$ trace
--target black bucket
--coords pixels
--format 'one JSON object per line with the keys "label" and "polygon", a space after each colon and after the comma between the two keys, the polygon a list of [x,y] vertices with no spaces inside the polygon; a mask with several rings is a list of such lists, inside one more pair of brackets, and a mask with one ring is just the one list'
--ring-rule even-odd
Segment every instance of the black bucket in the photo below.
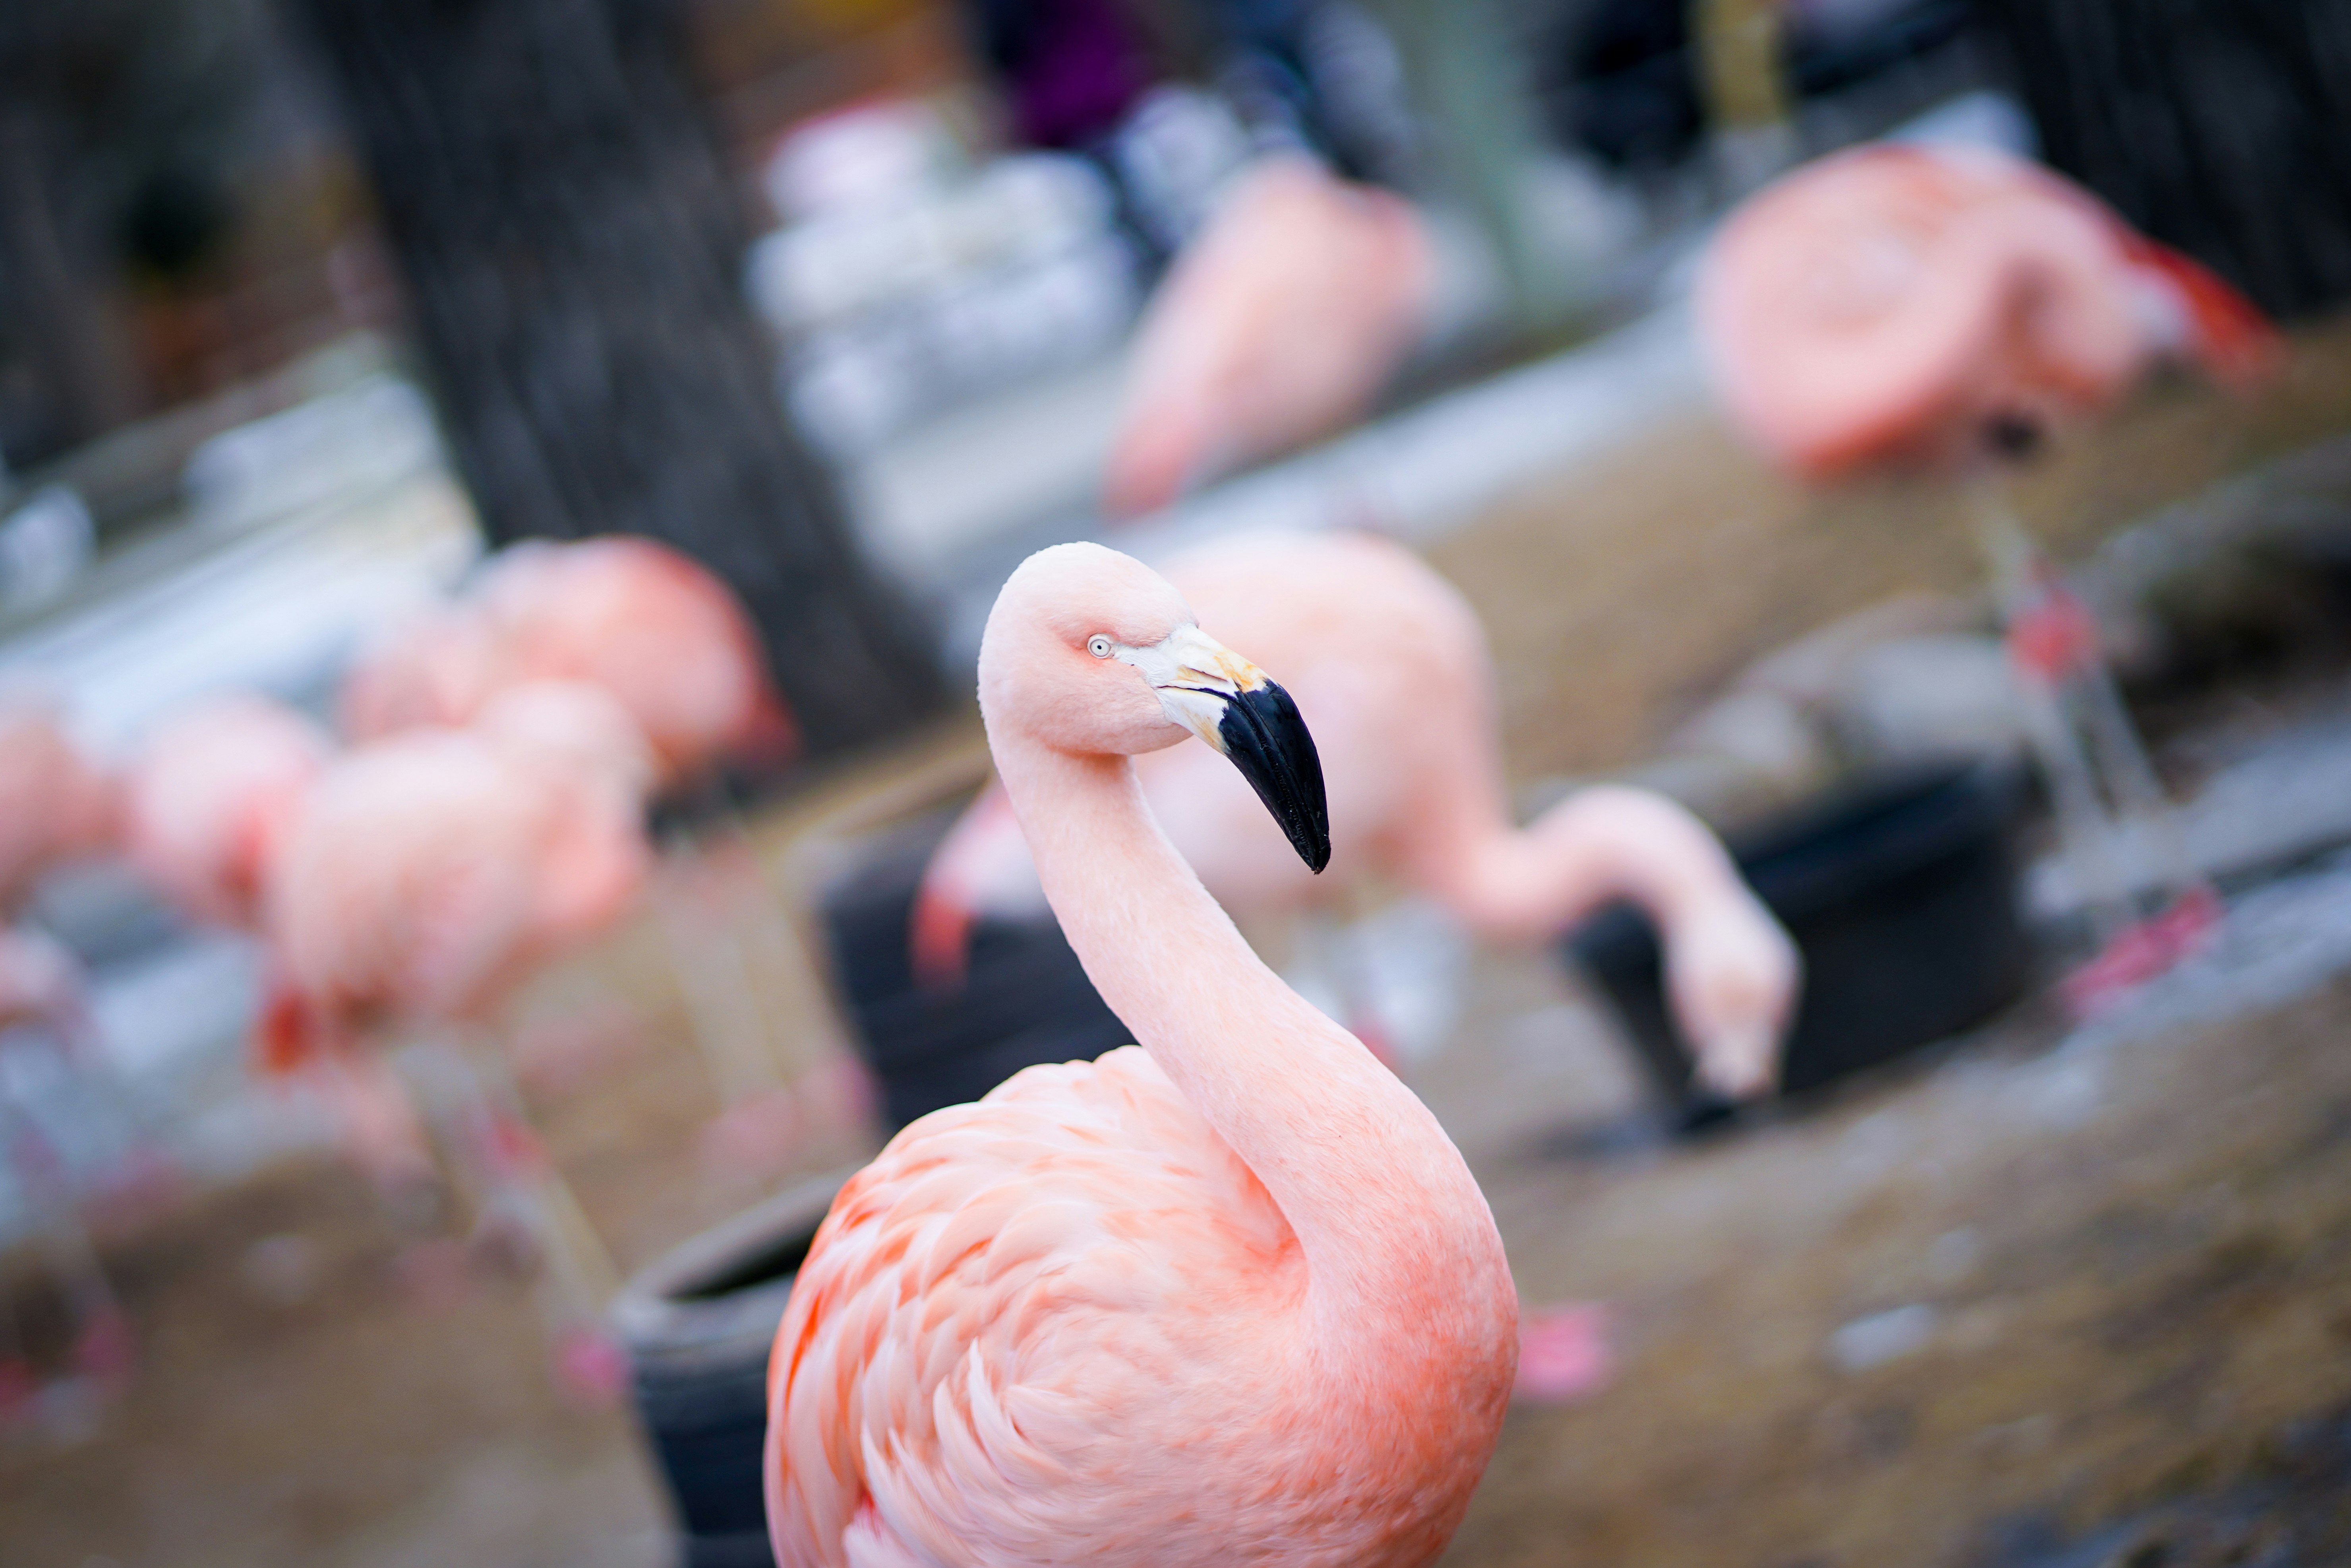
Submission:
{"label": "black bucket", "polygon": [[[2027,983],[2031,953],[2019,915],[2016,864],[2010,832],[2020,794],[2014,770],[1991,764],[1937,764],[1882,773],[1732,838],[1732,852],[1752,887],[1790,932],[1802,953],[1806,974],[1798,1013],[1782,1050],[1782,1092],[1800,1094],[1974,1026],[2015,999]],[[1667,1009],[1655,927],[1633,907],[1619,904],[1586,922],[1564,944],[1617,1009],[1656,1086],[1694,1128],[1719,1117],[1720,1103],[1692,1089],[1692,1055]]]}
{"label": "black bucket", "polygon": [[1094,1058],[1134,1038],[1101,999],[1055,921],[979,920],[973,928],[967,977],[960,986],[924,988],[913,977],[909,943],[910,919],[924,870],[955,817],[942,812],[877,836],[864,846],[852,871],[834,880],[820,901],[836,986],[863,1057],[881,1084],[885,1120],[898,1127],[940,1107],[975,1101],[1023,1067]]}
{"label": "black bucket", "polygon": [[682,1568],[774,1568],[766,1526],[762,1464],[766,1421],[766,1374],[769,1352],[799,1268],[849,1172],[795,1186],[681,1246],[632,1278],[615,1299],[610,1319],[630,1358],[634,1407],[677,1514]]}

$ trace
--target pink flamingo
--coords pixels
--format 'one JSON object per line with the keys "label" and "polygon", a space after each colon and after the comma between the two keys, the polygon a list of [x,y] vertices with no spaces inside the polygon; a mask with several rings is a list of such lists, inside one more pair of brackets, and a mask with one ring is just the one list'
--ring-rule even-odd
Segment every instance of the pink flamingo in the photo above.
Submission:
{"label": "pink flamingo", "polygon": [[[298,1011],[306,1051],[323,1042],[346,1044],[374,1025],[479,1019],[546,958],[604,930],[628,907],[644,876],[648,858],[630,786],[643,756],[597,750],[628,723],[589,688],[553,693],[528,688],[511,694],[500,725],[470,731],[414,730],[344,755],[326,768],[304,798],[267,871],[266,925]],[[573,718],[601,708],[591,728]]]}
{"label": "pink flamingo", "polygon": [[489,621],[468,601],[437,602],[389,627],[360,653],[345,677],[340,695],[338,719],[342,732],[354,742],[365,743],[413,728],[464,727],[497,688],[511,679],[508,657]]}
{"label": "pink flamingo", "polygon": [[116,782],[81,751],[67,734],[55,710],[43,702],[12,695],[0,698],[0,911],[18,908],[42,875],[63,862],[102,853],[114,846],[120,829],[120,798]]}
{"label": "pink flamingo", "polygon": [[[505,689],[524,682],[578,681],[601,686],[629,713],[653,745],[659,768],[648,789],[709,790],[726,761],[779,763],[797,748],[795,727],[767,674],[758,635],[726,585],[693,559],[646,538],[601,538],[571,542],[529,541],[500,550],[478,574],[466,599],[439,607],[383,641],[355,665],[342,697],[346,725],[359,737],[381,736],[418,724],[468,725]],[[726,1109],[711,1130],[713,1151],[782,1145],[769,1135],[797,1113],[768,1041],[739,930],[766,890],[740,820],[722,811],[716,841],[668,856],[654,897],[693,1022],[693,1037]],[[711,890],[724,881],[731,896],[713,919]]]}
{"label": "pink flamingo", "polygon": [[1389,1567],[1433,1561],[1458,1524],[1497,1438],[1515,1364],[1516,1301],[1499,1239],[1476,1182],[1432,1115],[1357,1041],[1292,993],[1258,959],[1155,824],[1127,758],[1197,737],[1240,767],[1310,867],[1331,854],[1313,743],[1280,686],[1201,631],[1175,589],[1135,561],[1092,545],[1064,545],[1029,558],[1003,588],[981,644],[979,697],[997,765],[1036,857],[1050,903],[1095,984],[1143,1041],[1092,1062],[1028,1069],[977,1103],[937,1112],[906,1128],[842,1190],[799,1272],[770,1358],[767,1477],[769,1535],[785,1568],[914,1563],[1222,1564],[1245,1560]]}
{"label": "pink flamingo", "polygon": [[348,754],[327,768],[306,796],[268,870],[264,909],[279,980],[263,1025],[265,1057],[281,1069],[371,1044],[419,1043],[401,1052],[428,1103],[444,1106],[493,1232],[512,1230],[548,1264],[548,1312],[566,1380],[585,1394],[609,1395],[616,1365],[596,1326],[595,1302],[610,1281],[610,1263],[569,1192],[526,1127],[503,1077],[448,1048],[451,1038],[483,1029],[515,987],[545,962],[606,929],[633,904],[650,863],[637,800],[653,758],[632,719],[601,690],[580,684],[516,686],[486,706],[472,731],[415,730]]}
{"label": "pink flamingo", "polygon": [[[13,1093],[0,1085],[0,1142],[6,1145],[19,1193],[35,1218],[41,1249],[74,1328],[68,1360],[74,1376],[105,1398],[121,1392],[131,1377],[136,1354],[129,1319],[101,1265],[58,1153]],[[80,964],[63,946],[39,932],[24,927],[0,931],[0,1037],[19,1045],[37,1040],[68,1059],[87,1058],[96,1046]],[[20,1339],[11,1307],[0,1300],[0,1425],[22,1420],[41,1397],[40,1381]]]}
{"label": "pink flamingo", "polygon": [[[125,841],[131,862],[170,902],[197,922],[257,935],[263,923],[263,888],[278,844],[313,784],[330,763],[335,747],[323,728],[296,710],[257,695],[241,694],[198,705],[169,720],[152,736],[125,775]],[[417,1212],[434,1183],[430,1153],[413,1103],[392,1069],[375,1059],[353,1057],[316,1062],[316,1077],[341,1124],[346,1148],[397,1212]]]}
{"label": "pink flamingo", "polygon": [[[1221,539],[1167,563],[1166,575],[1205,617],[1278,660],[1333,768],[1330,829],[1347,878],[1320,883],[1288,857],[1244,789],[1191,747],[1138,758],[1134,770],[1165,830],[1219,904],[1251,915],[1305,910],[1369,876],[1388,875],[1435,898],[1485,937],[1511,943],[1548,939],[1614,897],[1634,899],[1661,924],[1672,998],[1708,1086],[1744,1098],[1769,1087],[1801,972],[1793,944],[1748,888],[1715,835],[1679,805],[1649,791],[1614,786],[1586,788],[1521,831],[1510,824],[1502,775],[1490,654],[1475,613],[1450,585],[1404,548],[1366,535],[1267,535]],[[1040,913],[1036,870],[1003,796],[991,789],[959,821],[935,854],[916,903],[913,938],[917,975],[942,985],[959,978],[971,920],[981,912],[1018,917]]]}
{"label": "pink flamingo", "polygon": [[[2257,381],[2280,352],[2275,333],[2251,305],[2199,265],[2135,233],[2093,197],[2041,168],[1991,151],[1875,144],[1823,160],[1766,188],[1727,222],[1706,259],[1698,294],[1698,319],[1719,386],[1736,423],[1767,455],[1802,475],[1827,478],[1865,467],[1919,466],[1987,476],[2001,459],[2024,456],[2050,426],[2081,421],[2115,402],[2158,360],[2185,356],[2231,387]],[[2218,903],[2171,829],[2166,802],[2100,653],[2090,615],[2033,548],[1994,484],[1980,482],[1976,494],[2034,743],[2049,777],[2069,855],[2100,883],[2105,951],[2068,985],[2076,1005],[2095,1009],[2202,942],[2218,916]],[[2167,864],[2160,878],[2134,877],[2108,804],[2155,827]],[[2137,887],[2151,880],[2176,894],[2149,918],[2137,919]]]}
{"label": "pink flamingo", "polygon": [[729,591],[705,568],[675,550],[643,538],[608,537],[569,542],[528,541],[502,549],[484,566],[466,598],[437,605],[394,628],[360,658],[346,681],[341,701],[343,725],[356,740],[376,739],[413,727],[465,727],[499,691],[524,682],[581,681],[602,686],[628,712],[654,748],[664,786],[694,783],[729,758],[787,757],[797,744],[789,717],[767,678],[758,634]]}
{"label": "pink flamingo", "polygon": [[1207,477],[1329,435],[1366,411],[1426,328],[1435,288],[1435,256],[1424,222],[1411,204],[1387,192],[1341,182],[1304,157],[1268,157],[1241,175],[1201,234],[1185,251],[1146,309],[1132,350],[1125,401],[1108,467],[1105,501],[1114,513],[1135,514],[1157,508]]}
{"label": "pink flamingo", "polygon": [[[713,786],[720,763],[760,758],[778,762],[797,748],[794,727],[768,677],[758,636],[728,589],[703,567],[675,551],[639,538],[607,538],[561,544],[534,541],[502,550],[482,575],[475,596],[517,672],[590,682],[611,691],[643,728],[660,759],[662,785],[673,789]],[[758,1174],[763,1150],[783,1158],[803,1110],[777,1061],[752,976],[744,929],[759,925],[768,889],[746,826],[730,809],[694,844],[677,837],[654,884],[654,902],[693,1021],[693,1035],[724,1108],[706,1131],[703,1150],[712,1165]],[[770,930],[770,941],[789,942],[789,935]]]}
{"label": "pink flamingo", "polygon": [[2132,231],[2093,197],[2042,168],[1987,149],[1872,144],[1819,161],[1761,192],[1727,222],[1708,255],[1697,297],[1700,325],[1719,387],[1738,424],[1774,459],[1814,477],[1884,464],[1957,465],[2027,430],[2086,415],[2112,404],[2161,356],[2185,353],[2232,385],[2258,377],[2275,355],[2275,338],[2257,311],[2199,264]]}
{"label": "pink flamingo", "polygon": [[517,680],[585,680],[605,688],[628,710],[655,749],[666,785],[696,781],[720,762],[747,756],[788,757],[798,742],[789,716],[766,676],[760,640],[731,592],[706,569],[674,549],[643,538],[611,537],[564,543],[532,541],[507,548],[486,566],[474,591]]}
{"label": "pink flamingo", "polygon": [[177,906],[204,923],[248,932],[258,927],[263,877],[285,827],[332,755],[332,742],[322,727],[285,705],[249,694],[208,702],[172,717],[153,734],[125,776],[125,839],[131,864]]}

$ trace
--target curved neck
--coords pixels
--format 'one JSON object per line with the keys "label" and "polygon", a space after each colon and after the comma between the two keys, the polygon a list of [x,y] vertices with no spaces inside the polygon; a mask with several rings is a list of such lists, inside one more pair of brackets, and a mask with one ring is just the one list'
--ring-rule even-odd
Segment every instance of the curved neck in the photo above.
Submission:
{"label": "curved neck", "polygon": [[989,727],[999,773],[1031,847],[1045,894],[1091,980],[1180,1092],[1263,1183],[1298,1238],[1308,1270],[1311,1337],[1339,1365],[1356,1354],[1421,1358],[1491,1332],[1492,1286],[1510,1287],[1490,1212],[1458,1154],[1428,1111],[1353,1037],[1303,1001],[1259,960],[1156,825],[1124,757],[1075,757]]}
{"label": "curved neck", "polygon": [[1489,936],[1515,940],[1547,940],[1610,901],[1625,897],[1643,907],[1670,943],[1675,934],[1726,894],[1743,889],[1738,871],[1716,835],[1683,807],[1650,791],[1617,786],[1595,786],[1581,790],[1522,830],[1512,830],[1497,808],[1474,841],[1448,858],[1456,869],[1445,892],[1461,917]]}

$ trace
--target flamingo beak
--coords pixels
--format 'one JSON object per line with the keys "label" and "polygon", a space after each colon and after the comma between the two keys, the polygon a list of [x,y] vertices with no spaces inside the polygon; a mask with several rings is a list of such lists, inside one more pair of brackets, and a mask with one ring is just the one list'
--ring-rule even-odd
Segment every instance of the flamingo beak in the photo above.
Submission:
{"label": "flamingo beak", "polygon": [[1325,787],[1317,748],[1292,698],[1259,668],[1192,626],[1185,626],[1152,649],[1122,650],[1120,657],[1142,669],[1159,696],[1166,715],[1232,761],[1280,826],[1303,862],[1317,874],[1327,867],[1332,854]]}

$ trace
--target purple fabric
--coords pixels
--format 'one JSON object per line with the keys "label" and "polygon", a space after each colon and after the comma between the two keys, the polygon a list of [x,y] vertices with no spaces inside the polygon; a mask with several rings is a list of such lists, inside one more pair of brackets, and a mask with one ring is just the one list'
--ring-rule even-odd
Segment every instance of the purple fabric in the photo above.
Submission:
{"label": "purple fabric", "polygon": [[1018,137],[1029,145],[1078,148],[1094,142],[1113,130],[1154,78],[1144,47],[1115,0],[1031,0],[1027,7],[1023,57],[1007,84]]}

